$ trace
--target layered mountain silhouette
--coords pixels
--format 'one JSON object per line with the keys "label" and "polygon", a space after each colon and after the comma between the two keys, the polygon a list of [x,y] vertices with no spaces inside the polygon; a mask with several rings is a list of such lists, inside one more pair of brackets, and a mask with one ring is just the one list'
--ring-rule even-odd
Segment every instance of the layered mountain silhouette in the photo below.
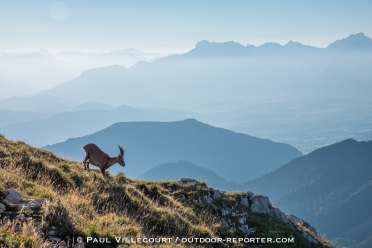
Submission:
{"label": "layered mountain silhouette", "polygon": [[0,55],[0,74],[2,79],[12,82],[24,85],[30,85],[30,88],[48,88],[53,87],[61,83],[72,79],[78,76],[80,73],[75,67],[68,63],[55,59],[49,58],[38,52],[27,52],[23,53],[7,53]]}
{"label": "layered mountain silhouette", "polygon": [[28,94],[32,93],[36,93],[38,90],[32,87],[28,87],[23,85],[12,82],[6,81],[8,80],[2,80],[0,77],[0,90],[1,88],[0,95],[0,99],[7,98],[14,96],[19,96]]}
{"label": "layered mountain silhouette", "polygon": [[46,96],[44,95],[60,98],[66,98],[78,103],[83,103],[89,101],[96,101],[116,106],[125,104],[145,106],[149,105],[150,100],[155,100],[153,96],[140,81],[135,78],[125,67],[116,65],[107,67],[83,71],[82,75],[68,82],[63,83],[51,89],[39,92],[38,96]]}
{"label": "layered mountain silhouette", "polygon": [[[106,151],[111,155],[117,155],[117,144],[124,148],[126,166],[124,170],[128,176],[137,176],[157,165],[174,161],[187,160],[211,170],[229,181],[243,182],[252,179],[278,168],[280,165],[302,155],[298,150],[288,145],[257,138],[204,124],[193,119],[188,119],[184,121],[172,122],[127,122],[117,123],[96,133],[79,138],[68,139],[64,142],[44,147],[48,150],[53,151],[62,156],[82,161],[85,153],[80,149],[84,144],[92,142],[97,144],[102,150]],[[119,167],[114,166],[112,171],[117,171]]]}
{"label": "layered mountain silhouette", "polygon": [[339,243],[351,247],[370,247],[372,238],[371,233],[372,215],[370,210],[372,206],[372,158],[372,141],[366,142],[362,141],[358,142],[352,139],[348,139],[332,145],[318,149],[307,155],[298,158],[282,166],[278,169],[257,179],[247,182],[242,186],[257,193],[268,195],[274,204],[284,210],[313,223],[322,232]]}
{"label": "layered mountain silhouette", "polygon": [[21,123],[33,120],[40,120],[49,118],[51,115],[46,113],[30,112],[21,111],[5,110],[0,110],[0,117],[1,115],[0,122],[0,128],[1,128],[8,125],[19,123]]}
{"label": "layered mountain silhouette", "polygon": [[371,50],[372,48],[372,40],[368,37],[363,34],[365,33],[360,33],[356,34],[353,34],[344,39],[338,40],[328,45],[327,49],[338,50],[343,50],[341,51],[350,50]]}
{"label": "layered mountain silhouette", "polygon": [[33,118],[28,117],[31,113],[25,112],[24,118],[24,122],[19,123],[15,110],[12,115],[8,114],[8,118],[14,118],[13,123],[6,126],[0,127],[0,132],[8,138],[15,140],[21,140],[37,146],[43,146],[64,141],[69,138],[85,136],[101,130],[117,122],[130,121],[146,121],[150,120],[157,121],[174,121],[194,115],[188,112],[181,115],[173,113],[168,113],[157,110],[152,111],[130,107],[125,105],[115,108],[105,104],[94,102],[88,102],[77,106],[70,111],[63,112],[47,118],[41,118],[46,114],[35,114]]}
{"label": "layered mountain silhouette", "polygon": [[19,111],[36,112],[49,113],[53,114],[63,112],[68,110],[77,104],[75,102],[67,99],[60,98],[47,95],[27,95],[25,96],[17,96],[6,98],[0,100],[0,109],[3,109]]}
{"label": "layered mountain silhouette", "polygon": [[238,190],[242,190],[241,185],[235,182],[230,181],[226,181],[224,178],[219,176],[211,170],[205,168],[191,163],[187,161],[182,160],[175,163],[167,163],[158,165],[154,167],[142,174],[138,176],[139,179],[143,179],[149,181],[154,181],[179,180],[182,178],[192,178],[197,180],[206,182],[209,186],[218,189],[239,191]]}
{"label": "layered mountain silhouette", "polygon": [[[267,43],[257,47],[250,45],[244,46],[238,43],[232,42],[219,43],[204,41],[197,43],[194,49],[185,54],[169,56],[152,62],[140,62],[129,68],[117,65],[87,70],[80,76],[51,89],[40,92],[39,95],[46,95],[61,98],[66,98],[78,104],[90,101],[96,101],[115,106],[124,104],[134,106],[166,107],[170,105],[176,108],[196,109],[202,104],[221,102],[234,99],[245,103],[259,101],[269,101],[312,96],[316,96],[320,93],[326,96],[337,96],[355,100],[361,95],[371,94],[370,79],[372,75],[370,64],[372,64],[371,45],[372,39],[360,33],[332,43],[326,48],[318,48],[291,41],[284,45],[273,43]],[[324,84],[320,78],[333,69],[332,75]],[[353,88],[353,92],[346,94],[344,78],[348,79],[347,89]]]}

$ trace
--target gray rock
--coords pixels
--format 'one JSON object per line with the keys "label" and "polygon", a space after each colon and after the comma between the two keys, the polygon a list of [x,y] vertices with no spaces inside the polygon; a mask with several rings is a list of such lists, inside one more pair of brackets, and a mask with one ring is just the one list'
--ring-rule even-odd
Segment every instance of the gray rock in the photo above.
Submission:
{"label": "gray rock", "polygon": [[220,198],[221,196],[221,194],[219,190],[215,190],[214,193],[214,199]]}
{"label": "gray rock", "polygon": [[56,235],[56,231],[50,230],[52,231],[49,231],[48,235],[52,236]]}
{"label": "gray rock", "polygon": [[248,197],[254,196],[255,194],[249,191],[247,191],[246,194]]}
{"label": "gray rock", "polygon": [[6,209],[5,205],[1,203],[0,204],[0,211],[5,211]]}
{"label": "gray rock", "polygon": [[238,226],[238,230],[239,230],[244,233],[247,233],[247,230],[243,227],[245,226]]}
{"label": "gray rock", "polygon": [[221,211],[222,216],[225,216],[230,214],[230,211],[227,209],[222,208]]}
{"label": "gray rock", "polygon": [[211,204],[213,202],[213,198],[212,198],[208,196],[206,196],[206,200],[205,201],[209,204]]}
{"label": "gray rock", "polygon": [[257,228],[249,228],[248,233],[249,234],[254,234],[256,232]]}
{"label": "gray rock", "polygon": [[271,215],[280,219],[285,223],[287,224],[291,223],[291,222],[284,213],[279,210],[280,209],[272,208],[270,211],[270,213]]}
{"label": "gray rock", "polygon": [[62,241],[61,240],[61,239],[56,237],[50,236],[48,236],[48,240],[58,242]]}
{"label": "gray rock", "polygon": [[298,226],[302,226],[303,222],[303,220],[291,214],[285,214],[285,215],[294,225]]}
{"label": "gray rock", "polygon": [[66,242],[62,240],[59,244],[59,246],[67,247],[67,243]]}
{"label": "gray rock", "polygon": [[245,206],[249,207],[249,205],[248,198],[244,197],[241,197],[241,204],[245,205]]}
{"label": "gray rock", "polygon": [[24,214],[20,214],[16,216],[16,220],[17,219],[22,221],[25,220],[25,215]]}
{"label": "gray rock", "polygon": [[198,181],[192,178],[181,178],[180,182],[179,180],[180,183],[189,184],[196,184]]}
{"label": "gray rock", "polygon": [[85,247],[84,243],[77,243],[72,247],[75,248],[85,248]]}
{"label": "gray rock", "polygon": [[244,217],[242,217],[238,219],[238,221],[241,225],[245,224],[246,220],[246,218]]}
{"label": "gray rock", "polygon": [[17,204],[18,204],[21,198],[23,197],[22,194],[19,193],[12,189],[7,189],[3,191],[4,196],[6,196],[4,200],[8,203]]}
{"label": "gray rock", "polygon": [[252,202],[251,206],[250,207],[251,211],[257,213],[270,214],[270,209],[272,206],[272,204],[270,202],[268,197],[266,196],[258,195],[254,195],[250,197],[250,199]]}
{"label": "gray rock", "polygon": [[34,210],[32,209],[37,209],[41,207],[41,205],[38,201],[34,200],[32,200],[27,204],[29,205],[27,205],[29,209]]}
{"label": "gray rock", "polygon": [[53,226],[52,225],[51,230],[55,230],[53,231],[57,230],[57,227]]}
{"label": "gray rock", "polygon": [[319,243],[316,239],[307,233],[308,232],[303,231],[302,234],[303,237],[307,240],[312,243],[317,244]]}
{"label": "gray rock", "polygon": [[223,219],[221,219],[222,224],[226,227],[228,228],[229,226],[229,224]]}

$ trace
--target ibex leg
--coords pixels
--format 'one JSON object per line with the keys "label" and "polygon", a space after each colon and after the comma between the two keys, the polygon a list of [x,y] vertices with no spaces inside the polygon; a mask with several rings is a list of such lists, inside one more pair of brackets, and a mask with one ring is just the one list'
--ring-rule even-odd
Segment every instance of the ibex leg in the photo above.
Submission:
{"label": "ibex leg", "polygon": [[89,163],[88,158],[89,160],[89,156],[90,155],[86,154],[85,159],[83,161],[84,168],[85,170],[89,169]]}

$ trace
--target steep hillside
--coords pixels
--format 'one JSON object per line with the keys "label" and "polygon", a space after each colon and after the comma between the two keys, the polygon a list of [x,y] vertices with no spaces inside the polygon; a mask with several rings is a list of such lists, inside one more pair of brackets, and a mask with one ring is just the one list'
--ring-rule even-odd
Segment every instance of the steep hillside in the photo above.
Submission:
{"label": "steep hillside", "polygon": [[142,174],[137,177],[140,179],[151,181],[179,180],[181,178],[194,178],[194,179],[206,182],[210,186],[219,189],[237,191],[242,189],[241,185],[235,182],[230,181],[226,181],[224,178],[219,176],[211,170],[205,168],[191,163],[187,161],[179,161],[176,163],[169,163],[158,165],[154,167]]}
{"label": "steep hillside", "polygon": [[268,195],[278,206],[286,211],[293,213],[315,224],[320,230],[339,242],[350,247],[368,247],[372,246],[371,225],[372,215],[370,211],[372,204],[371,196],[372,192],[372,141],[364,142],[359,142],[349,139],[330,146],[320,148],[309,154],[298,158],[284,165],[275,171],[255,180],[245,183],[245,188],[261,194]]}
{"label": "steep hillside", "polygon": [[[125,247],[129,246],[142,247],[138,242],[151,242],[150,238],[160,240],[162,247],[188,247],[192,245],[199,247],[207,247],[211,244],[201,242],[214,242],[213,247],[245,247],[260,247],[262,242],[268,243],[264,247],[285,247],[289,245],[296,247],[332,247],[325,239],[316,235],[316,230],[307,223],[291,215],[285,215],[279,210],[271,205],[266,197],[246,192],[227,193],[208,188],[205,184],[199,183],[192,185],[169,181],[153,183],[126,178],[123,173],[104,179],[101,174],[93,170],[89,172],[83,171],[81,164],[59,158],[49,152],[31,147],[21,142],[12,142],[0,137],[0,246],[40,248],[53,243],[60,248],[69,246],[83,247],[76,242],[82,241],[89,247]],[[22,203],[24,206],[21,211],[15,211]],[[43,204],[35,207],[39,201]],[[116,238],[120,238],[117,244]]]}
{"label": "steep hillside", "polygon": [[171,122],[129,122],[117,123],[96,133],[84,137],[69,139],[64,142],[44,147],[66,158],[71,158],[82,161],[85,155],[81,148],[84,145],[91,142],[95,143],[110,154],[117,155],[117,144],[126,150],[125,160],[128,165],[127,174],[131,176],[136,176],[159,164],[175,161],[184,160],[191,161],[213,171],[219,175],[223,175],[226,180],[241,182],[256,178],[277,168],[281,165],[301,155],[298,150],[288,145],[258,138],[215,127],[199,122],[194,119],[188,119],[183,121]]}

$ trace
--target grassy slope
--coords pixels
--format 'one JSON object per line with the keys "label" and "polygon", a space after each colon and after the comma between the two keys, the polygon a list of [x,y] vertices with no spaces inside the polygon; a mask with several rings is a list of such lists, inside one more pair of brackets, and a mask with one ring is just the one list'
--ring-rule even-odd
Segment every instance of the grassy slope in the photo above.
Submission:
{"label": "grassy slope", "polygon": [[[22,142],[10,142],[0,135],[0,189],[13,188],[21,193],[27,198],[45,198],[49,201],[40,211],[27,214],[38,214],[42,220],[42,230],[46,231],[51,226],[58,226],[59,236],[63,238],[67,235],[74,237],[80,236],[113,237],[164,237],[239,237],[239,233],[228,230],[216,219],[217,213],[211,206],[204,203],[193,203],[194,199],[208,191],[208,187],[203,183],[195,185],[182,185],[174,181],[156,182],[150,182],[128,179],[122,173],[111,177],[106,181],[97,171],[85,172],[81,163],[65,160],[60,158],[49,152],[29,146]],[[292,247],[315,247],[305,242],[293,229],[277,219],[272,217],[249,213],[248,223],[250,227],[257,227],[257,231],[252,237],[279,237],[288,237],[294,235],[296,242]],[[0,245],[11,242],[8,240],[18,240],[19,247],[43,247],[34,231],[19,233],[11,232],[0,226]],[[228,193],[228,198],[232,201],[237,198],[237,193]],[[183,195],[187,196],[185,201],[176,200]],[[178,247],[174,243],[168,247]],[[264,247],[277,247],[268,245]]]}

